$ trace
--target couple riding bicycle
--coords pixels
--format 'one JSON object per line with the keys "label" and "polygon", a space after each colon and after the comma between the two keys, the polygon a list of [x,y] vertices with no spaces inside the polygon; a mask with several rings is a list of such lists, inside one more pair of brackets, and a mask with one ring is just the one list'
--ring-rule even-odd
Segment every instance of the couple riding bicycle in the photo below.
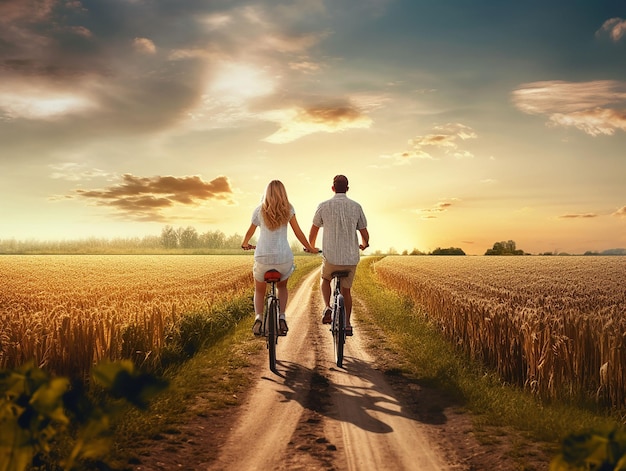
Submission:
{"label": "couple riding bicycle", "polygon": [[[347,198],[348,180],[344,175],[336,175],[333,180],[332,190],[335,194],[332,198],[320,203],[315,213],[308,240],[304,235],[296,219],[294,207],[289,203],[284,185],[278,180],[271,181],[267,187],[261,203],[253,212],[251,224],[241,244],[244,250],[255,249],[253,273],[255,282],[254,307],[256,316],[253,328],[255,335],[261,332],[267,282],[264,275],[270,270],[277,270],[280,276],[276,283],[279,306],[279,333],[284,336],[288,330],[285,313],[288,300],[287,280],[295,269],[293,253],[287,238],[288,224],[292,227],[294,234],[308,252],[318,253],[319,249],[315,247],[319,229],[323,227],[323,238],[322,242],[323,258],[320,289],[325,306],[322,323],[330,323],[330,302],[332,273],[339,271],[349,272],[341,284],[341,291],[345,301],[346,321],[346,335],[353,335],[350,317],[352,305],[351,286],[360,256],[359,250],[365,250],[369,245],[369,236],[365,215],[359,203]],[[256,248],[249,243],[258,226],[260,232]],[[357,232],[361,235],[361,244],[359,244]]]}

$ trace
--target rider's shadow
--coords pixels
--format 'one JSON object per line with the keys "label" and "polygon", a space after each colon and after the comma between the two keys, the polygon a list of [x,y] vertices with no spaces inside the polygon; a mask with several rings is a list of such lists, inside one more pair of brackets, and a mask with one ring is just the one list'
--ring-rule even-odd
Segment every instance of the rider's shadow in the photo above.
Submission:
{"label": "rider's shadow", "polygon": [[[281,361],[280,365],[284,368],[283,381],[285,388],[277,391],[283,396],[285,401],[298,401],[304,408],[334,419],[351,422],[356,426],[374,433],[389,433],[394,430],[382,420],[376,417],[374,413],[380,417],[387,415],[392,415],[404,417],[415,420],[420,420],[413,412],[404,409],[402,403],[396,399],[394,394],[390,394],[386,387],[382,388],[380,373],[367,363],[359,359],[345,358],[346,374],[353,374],[358,376],[367,383],[367,387],[358,387],[346,385],[334,384],[316,368],[312,370],[296,363]],[[445,416],[442,412],[436,421],[428,421],[440,423],[445,422]]]}

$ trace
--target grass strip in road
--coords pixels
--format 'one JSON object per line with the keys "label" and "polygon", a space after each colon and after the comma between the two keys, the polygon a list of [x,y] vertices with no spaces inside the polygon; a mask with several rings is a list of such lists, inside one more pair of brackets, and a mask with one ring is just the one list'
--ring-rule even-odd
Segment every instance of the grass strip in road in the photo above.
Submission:
{"label": "grass strip in road", "polygon": [[[604,431],[619,425],[619,418],[607,416],[600,411],[594,411],[583,405],[555,403],[542,403],[537,398],[518,388],[503,384],[495,374],[476,362],[470,361],[465,354],[445,340],[433,325],[429,323],[425,313],[407,299],[386,288],[376,279],[374,267],[379,257],[367,257],[361,261],[354,287],[354,294],[365,303],[366,309],[358,313],[358,318],[367,330],[377,336],[372,340],[372,348],[388,350],[396,354],[398,364],[390,368],[399,374],[414,378],[421,383],[440,390],[454,398],[471,413],[477,431],[484,427],[491,427],[489,433],[493,433],[493,427],[502,427],[502,433],[506,434],[505,428],[513,428],[531,441],[543,443],[552,454],[566,434],[592,429]],[[481,439],[489,441],[489,434],[484,434]]]}

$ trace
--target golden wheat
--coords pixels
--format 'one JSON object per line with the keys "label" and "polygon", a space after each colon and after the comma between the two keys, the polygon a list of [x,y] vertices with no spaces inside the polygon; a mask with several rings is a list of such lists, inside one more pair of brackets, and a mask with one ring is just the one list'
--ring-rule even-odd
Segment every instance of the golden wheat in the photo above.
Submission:
{"label": "golden wheat", "polygon": [[385,257],[375,265],[376,272],[387,285],[411,297],[450,340],[461,346],[472,356],[494,367],[505,381],[520,385],[543,397],[556,398],[593,398],[617,407],[626,406],[626,257]]}
{"label": "golden wheat", "polygon": [[209,310],[214,302],[224,299],[252,286],[252,257],[246,256],[0,256],[0,368],[10,368],[31,360],[60,374],[85,375],[95,363],[103,359],[118,359],[125,355],[123,336],[134,331],[133,346],[141,345],[142,355],[158,357],[173,327],[184,313]]}

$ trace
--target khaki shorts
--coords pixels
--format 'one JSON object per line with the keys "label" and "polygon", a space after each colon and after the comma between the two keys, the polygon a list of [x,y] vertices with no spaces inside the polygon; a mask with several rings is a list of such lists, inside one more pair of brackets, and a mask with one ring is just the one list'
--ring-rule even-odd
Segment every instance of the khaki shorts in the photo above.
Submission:
{"label": "khaki shorts", "polygon": [[344,288],[351,288],[354,278],[356,270],[356,265],[336,265],[329,263],[324,258],[322,262],[321,273],[321,278],[328,280],[332,280],[332,273],[336,271],[350,271],[349,275],[341,280],[341,286]]}
{"label": "khaki shorts", "polygon": [[294,262],[289,262],[281,264],[276,264],[268,265],[260,263],[255,261],[253,267],[253,275],[255,280],[260,282],[264,282],[264,276],[267,271],[274,269],[281,273],[281,281],[288,279],[295,270],[295,266]]}

